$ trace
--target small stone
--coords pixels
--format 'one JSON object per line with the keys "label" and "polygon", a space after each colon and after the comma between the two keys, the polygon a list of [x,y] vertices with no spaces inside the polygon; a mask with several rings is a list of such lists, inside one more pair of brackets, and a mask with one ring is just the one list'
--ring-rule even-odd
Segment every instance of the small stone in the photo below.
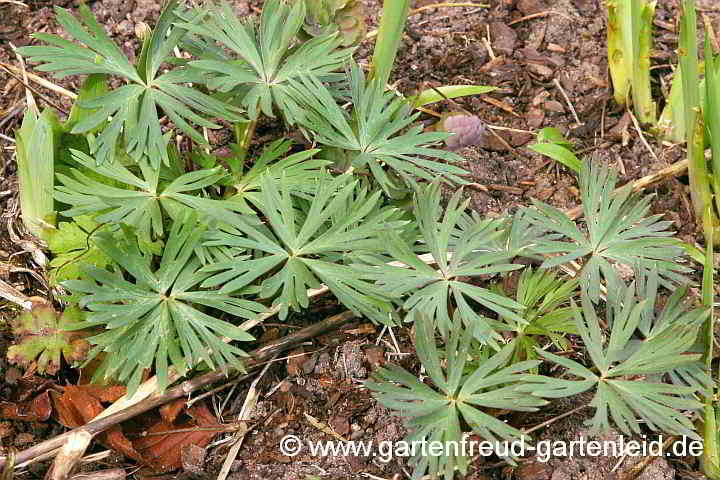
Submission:
{"label": "small stone", "polygon": [[490,33],[492,41],[492,46],[495,52],[498,52],[507,55],[511,55],[515,48],[517,40],[517,34],[513,29],[502,22],[492,22],[490,25]]}

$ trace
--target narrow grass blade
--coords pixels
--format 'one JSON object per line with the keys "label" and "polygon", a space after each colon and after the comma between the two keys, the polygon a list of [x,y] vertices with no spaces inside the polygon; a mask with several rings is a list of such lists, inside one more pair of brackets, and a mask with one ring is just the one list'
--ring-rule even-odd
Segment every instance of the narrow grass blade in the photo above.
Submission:
{"label": "narrow grass blade", "polygon": [[583,165],[581,161],[577,158],[575,154],[565,147],[559,144],[553,143],[536,143],[528,146],[528,149],[549,157],[578,173],[582,172]]}
{"label": "narrow grass blade", "polygon": [[416,96],[409,99],[414,106],[424,106],[441,101],[445,99],[452,99],[467,96],[487,93],[498,89],[492,86],[458,85],[448,85],[432,89],[428,89],[421,92]]}

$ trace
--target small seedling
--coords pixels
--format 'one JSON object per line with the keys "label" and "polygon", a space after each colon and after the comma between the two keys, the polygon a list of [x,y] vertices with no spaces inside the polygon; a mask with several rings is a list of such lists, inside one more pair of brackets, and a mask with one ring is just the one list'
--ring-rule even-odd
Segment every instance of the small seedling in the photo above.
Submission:
{"label": "small seedling", "polygon": [[576,172],[580,173],[582,169],[582,163],[572,151],[573,144],[566,139],[559,130],[553,127],[546,127],[539,131],[536,139],[536,143],[529,145],[528,148],[533,151],[549,157]]}

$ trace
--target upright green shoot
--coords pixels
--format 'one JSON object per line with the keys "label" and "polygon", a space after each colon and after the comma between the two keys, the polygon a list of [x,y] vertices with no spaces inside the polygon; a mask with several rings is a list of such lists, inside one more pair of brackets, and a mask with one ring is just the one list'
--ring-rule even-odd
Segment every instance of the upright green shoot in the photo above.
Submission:
{"label": "upright green shoot", "polygon": [[[720,228],[720,220],[718,216],[720,212],[720,90],[720,78],[718,74],[718,60],[713,53],[711,42],[713,35],[712,27],[708,19],[705,19],[705,40],[704,45],[705,67],[705,90],[704,117],[706,125],[705,132],[709,134],[712,157],[711,166],[712,174],[705,177],[715,201],[715,208],[705,208],[704,227],[706,231]],[[716,242],[720,241],[720,234],[709,232]]]}
{"label": "upright green shoot", "polygon": [[39,117],[33,109],[27,109],[21,127],[16,133],[16,156],[18,168],[18,175],[21,214],[24,225],[32,234],[41,239],[45,239],[48,227],[54,226],[54,217],[53,190],[55,151],[59,140],[60,126],[54,113],[50,110],[45,110]]}
{"label": "upright green shoot", "polygon": [[608,60],[614,88],[614,96],[617,103],[624,106],[631,94],[635,112],[641,123],[654,125],[656,121],[656,106],[651,97],[650,76],[650,52],[652,41],[652,24],[656,1],[636,0],[611,0],[608,4]]}
{"label": "upright green shoot", "polygon": [[[717,91],[717,80],[712,53],[708,38],[705,45],[706,64],[705,99],[705,112],[701,108],[701,97],[698,87],[698,62],[696,40],[696,13],[694,0],[684,0],[681,5],[681,13],[679,41],[679,63],[681,68],[684,112],[684,122],[687,128],[686,134],[690,190],[695,218],[702,219],[706,238],[709,238],[710,230],[717,228],[718,223],[717,214],[711,210],[708,214],[705,208],[713,203],[713,186],[720,190],[720,181],[711,178],[704,154],[706,127],[706,119],[712,147],[717,158],[714,163],[720,166],[720,104]],[[716,177],[720,171],[715,171]]]}
{"label": "upright green shoot", "polygon": [[710,194],[707,182],[703,181],[706,174],[703,152],[703,125],[700,103],[699,93],[696,87],[698,83],[698,68],[696,40],[696,16],[694,0],[684,0],[681,4],[682,13],[680,21],[679,42],[679,60],[682,76],[683,101],[686,130],[687,152],[689,163],[689,171],[691,198],[696,218],[703,218],[704,206]]}
{"label": "upright green shoot", "polygon": [[410,0],[384,0],[383,9],[372,61],[372,69],[371,78],[379,80],[382,85],[387,85],[390,75],[403,34],[405,23],[409,14],[410,4]]}
{"label": "upright green shoot", "polygon": [[[716,404],[714,400],[714,391],[705,397],[704,418],[704,441],[703,470],[706,476],[713,480],[720,480],[720,433],[717,428],[717,421]],[[703,272],[702,295],[703,304],[710,312],[705,327],[705,368],[710,374],[713,355],[714,333],[714,289],[713,232],[711,228],[706,239],[706,254]],[[706,216],[711,215],[712,208],[709,204],[705,211]],[[720,377],[720,369],[717,376]]]}

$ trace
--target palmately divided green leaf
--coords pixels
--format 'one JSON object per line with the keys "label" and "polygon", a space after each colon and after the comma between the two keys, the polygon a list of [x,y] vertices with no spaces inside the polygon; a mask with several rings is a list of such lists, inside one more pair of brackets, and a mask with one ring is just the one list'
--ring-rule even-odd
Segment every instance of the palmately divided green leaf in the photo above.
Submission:
{"label": "palmately divided green leaf", "polygon": [[82,275],[82,265],[92,265],[98,268],[105,268],[112,263],[111,259],[96,246],[92,237],[102,226],[98,224],[88,216],[78,216],[71,222],[60,222],[57,229],[48,236],[48,246],[54,257],[50,262],[50,284],[55,285],[66,280],[79,279]]}
{"label": "palmately divided green leaf", "polygon": [[[624,294],[608,307],[608,323],[612,326],[609,338],[605,338],[592,302],[586,292],[582,293],[582,311],[573,304],[577,327],[597,374],[572,360],[538,349],[539,355],[568,369],[568,373],[582,380],[573,380],[537,376],[540,385],[526,389],[533,394],[548,398],[558,398],[583,392],[596,387],[595,395],[590,405],[595,407],[595,414],[587,423],[593,432],[605,432],[611,428],[610,421],[625,434],[640,433],[640,420],[651,430],[699,438],[690,419],[684,412],[700,409],[704,405],[695,397],[707,388],[708,380],[697,376],[697,370],[701,369],[700,355],[688,353],[696,339],[707,312],[697,311],[679,321],[664,325],[639,342],[635,338],[646,305],[636,300],[635,284],[623,290]],[[674,385],[661,382],[664,374],[673,374],[687,380]]]}
{"label": "palmately divided green leaf", "polygon": [[158,267],[154,267],[153,256],[143,253],[133,235],[126,235],[122,241],[106,233],[97,234],[96,245],[125,272],[128,278],[89,265],[86,269],[87,280],[71,280],[63,284],[75,294],[84,294],[80,305],[90,310],[85,322],[74,324],[71,328],[103,327],[105,331],[87,339],[94,345],[88,358],[100,357],[102,362],[96,373],[97,378],[117,380],[128,383],[128,391],[134,391],[141,382],[144,370],[154,366],[161,390],[168,385],[168,369],[171,365],[182,375],[202,362],[213,368],[243,368],[240,358],[246,355],[242,350],[223,341],[223,336],[238,341],[250,341],[254,338],[239,327],[216,317],[214,312],[223,312],[239,318],[249,319],[266,310],[264,306],[252,301],[232,297],[218,291],[197,288],[207,275],[200,271],[201,263],[193,254],[204,233],[204,225],[198,224],[193,214],[174,222]]}
{"label": "palmately divided green leaf", "polygon": [[162,160],[167,163],[167,144],[170,137],[162,132],[159,119],[161,110],[177,127],[197,143],[206,144],[204,137],[192,127],[190,123],[207,128],[220,128],[202,115],[220,117],[231,121],[240,120],[240,110],[186,85],[190,83],[204,83],[206,79],[201,72],[181,66],[161,74],[161,66],[187,31],[175,25],[178,0],[172,0],[166,5],[151,35],[146,40],[138,64],[132,65],[120,48],[112,41],[85,4],[79,6],[80,21],[67,10],[55,6],[57,20],[73,38],[86,46],[76,44],[55,35],[38,33],[33,36],[51,46],[24,46],[18,50],[32,61],[43,62],[37,70],[52,72],[59,78],[72,75],[103,74],[122,77],[126,84],[110,92],[82,102],[81,107],[96,111],[73,126],[72,133],[83,133],[92,131],[112,117],[110,121],[91,143],[91,152],[100,164],[113,162],[116,155],[118,141],[122,136],[125,150],[136,160],[145,156],[156,169]]}
{"label": "palmately divided green leaf", "polygon": [[515,252],[497,249],[496,237],[505,234],[497,225],[504,224],[504,220],[479,222],[462,230],[457,228],[469,201],[461,202],[461,190],[454,194],[443,214],[441,203],[440,184],[436,182],[418,189],[415,196],[414,212],[418,223],[422,252],[428,252],[437,267],[429,265],[419,258],[414,248],[394,232],[386,232],[384,236],[385,248],[396,262],[392,264],[377,264],[360,268],[368,279],[375,280],[383,289],[396,295],[410,294],[403,307],[408,311],[406,320],[411,321],[420,314],[427,315],[445,337],[449,336],[453,323],[450,311],[455,311],[481,342],[497,346],[502,339],[499,330],[507,327],[483,314],[475,305],[480,305],[506,318],[511,318],[518,322],[526,322],[516,311],[524,309],[522,305],[507,297],[471,283],[469,279],[516,270],[523,266],[509,263]]}
{"label": "palmately divided green leaf", "polygon": [[[521,314],[524,322],[518,322],[510,318],[503,319],[514,336],[511,342],[514,347],[513,361],[532,360],[538,358],[535,349],[538,345],[538,336],[547,336],[555,347],[565,350],[570,345],[564,335],[577,333],[573,311],[569,301],[575,296],[578,284],[576,279],[564,279],[551,271],[527,267],[521,273],[511,272],[506,278],[510,283],[517,281],[515,296],[517,302],[525,307]],[[505,294],[503,286],[498,283],[495,292]]]}
{"label": "palmately divided green leaf", "polygon": [[275,184],[284,182],[294,194],[307,199],[311,198],[315,191],[319,182],[328,180],[327,173],[322,170],[332,162],[313,158],[318,150],[310,149],[280,158],[290,150],[292,142],[288,140],[277,140],[269,145],[263,152],[261,156],[255,160],[252,166],[248,171],[234,173],[232,184],[236,192],[231,199],[243,205],[243,212],[250,213],[255,213],[247,202],[254,204],[260,204],[263,196],[259,193],[262,174],[266,173],[273,178]]}
{"label": "palmately divided green leaf", "polygon": [[207,266],[204,271],[215,273],[202,284],[207,287],[221,286],[221,292],[233,292],[241,290],[262,276],[269,275],[262,283],[261,298],[275,298],[273,305],[281,304],[281,318],[285,318],[290,308],[295,310],[308,306],[308,291],[325,283],[345,306],[376,321],[387,322],[389,313],[388,294],[368,281],[361,279],[353,267],[339,261],[348,254],[366,251],[381,251],[384,247],[379,239],[380,232],[401,227],[403,222],[394,221],[395,209],[379,208],[380,193],[369,194],[365,189],[359,189],[349,175],[343,175],[318,182],[315,194],[305,211],[298,208],[299,199],[292,194],[286,182],[276,183],[270,175],[264,174],[260,181],[261,187],[256,206],[267,220],[268,229],[260,229],[238,226],[236,231],[219,232],[207,245],[237,247],[243,250],[260,252],[255,258],[226,261]]}
{"label": "palmately divided green leaf", "polygon": [[[136,229],[141,239],[148,242],[164,236],[164,216],[174,219],[182,218],[187,212],[197,212],[203,214],[204,220],[230,224],[248,222],[257,223],[252,217],[242,216],[238,212],[242,210],[242,204],[225,200],[219,200],[196,194],[213,185],[227,175],[221,167],[186,172],[168,182],[160,182],[161,169],[155,169],[142,159],[138,165],[140,171],[136,173],[118,162],[97,165],[93,158],[79,151],[72,150],[73,159],[83,168],[71,169],[72,177],[62,174],[57,175],[61,185],[56,188],[55,199],[72,207],[62,213],[69,217],[92,214],[96,222],[127,225]],[[88,170],[97,176],[117,182],[117,186],[110,185],[87,174]]]}
{"label": "palmately divided green leaf", "polygon": [[251,119],[256,119],[259,111],[270,117],[274,117],[273,105],[278,109],[289,124],[294,124],[302,119],[304,115],[297,96],[290,86],[289,82],[302,76],[310,75],[323,82],[336,82],[344,79],[344,75],[336,72],[348,61],[351,49],[338,49],[342,39],[337,35],[323,35],[299,45],[296,38],[305,18],[305,2],[296,2],[290,7],[285,0],[266,0],[258,27],[253,21],[240,21],[228,3],[210,7],[202,22],[182,23],[181,27],[201,36],[212,39],[234,52],[240,59],[231,61],[221,61],[214,59],[201,59],[190,63],[194,68],[213,74],[207,85],[222,92],[231,92],[239,97]]}
{"label": "palmately divided green leaf", "polygon": [[419,114],[410,114],[410,107],[407,101],[391,92],[385,92],[385,86],[374,80],[366,83],[363,72],[353,63],[350,72],[351,100],[353,107],[351,115],[340,107],[331,93],[317,78],[307,76],[291,82],[306,110],[302,124],[315,134],[317,141],[325,145],[346,151],[352,171],[369,172],[387,194],[399,186],[398,181],[388,174],[388,168],[408,184],[412,184],[416,177],[431,182],[440,177],[449,182],[465,183],[460,176],[468,172],[452,164],[463,160],[457,154],[434,147],[449,136],[445,133],[433,132],[424,133],[422,125],[412,126]]}
{"label": "palmately divided green leaf", "polygon": [[[440,442],[444,445],[461,442],[464,434],[461,421],[484,440],[491,442],[520,440],[522,432],[483,410],[491,407],[517,411],[534,411],[547,402],[542,399],[525,393],[517,387],[533,376],[523,373],[540,363],[536,361],[520,362],[507,366],[512,354],[512,346],[507,346],[497,352],[470,374],[464,373],[471,342],[474,337],[472,329],[464,328],[458,315],[454,320],[449,339],[443,352],[435,346],[433,321],[421,313],[416,320],[416,352],[433,384],[433,388],[399,366],[377,369],[374,379],[365,383],[379,402],[408,419],[407,425],[411,432],[405,440],[409,442]],[[423,455],[419,450],[411,461],[414,466],[413,479],[420,479],[427,472],[433,479],[439,475],[447,479],[454,478],[455,468],[465,475],[469,462],[469,452],[456,452],[451,448],[443,455]]]}
{"label": "palmately divided green leaf", "polygon": [[683,249],[679,240],[671,237],[674,233],[667,229],[672,225],[672,221],[662,221],[662,214],[648,216],[651,197],[635,198],[630,183],[614,193],[618,173],[605,166],[598,166],[588,162],[581,174],[580,182],[587,233],[583,232],[563,211],[534,200],[535,209],[526,209],[527,217],[538,226],[563,235],[571,241],[548,240],[540,242],[535,250],[545,254],[557,254],[543,263],[543,267],[549,268],[580,259],[583,263],[580,279],[581,285],[595,304],[600,300],[601,276],[605,282],[609,295],[615,295],[624,283],[617,268],[637,267],[643,270],[657,269],[662,282],[670,288],[675,283],[685,281],[684,274],[691,270],[682,264]]}

